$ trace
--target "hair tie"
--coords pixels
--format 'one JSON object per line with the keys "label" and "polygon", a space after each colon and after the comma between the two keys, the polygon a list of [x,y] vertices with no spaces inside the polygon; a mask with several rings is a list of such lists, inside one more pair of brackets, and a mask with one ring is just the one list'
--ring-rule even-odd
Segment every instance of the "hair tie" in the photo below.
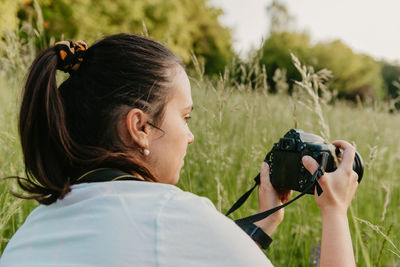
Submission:
{"label": "hair tie", "polygon": [[55,47],[58,55],[58,60],[57,69],[62,70],[71,74],[78,69],[83,60],[84,55],[86,50],[87,50],[88,46],[84,41],[80,40],[75,42],[69,40],[60,41],[55,43]]}

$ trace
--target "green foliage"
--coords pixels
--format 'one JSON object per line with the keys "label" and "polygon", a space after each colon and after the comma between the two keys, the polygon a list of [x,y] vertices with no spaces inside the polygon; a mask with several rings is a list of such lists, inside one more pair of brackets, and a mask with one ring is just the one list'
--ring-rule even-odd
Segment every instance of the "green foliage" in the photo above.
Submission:
{"label": "green foliage", "polygon": [[337,39],[336,41],[325,43],[319,43],[312,47],[312,53],[315,59],[315,66],[317,69],[322,68],[327,68],[333,72],[334,78],[330,88],[333,90],[337,90],[341,96],[349,97],[353,97],[357,94],[364,98],[369,97],[381,99],[385,96],[382,85],[382,80],[380,76],[381,70],[380,64],[379,64],[372,58],[366,55],[354,53],[351,48],[350,48]]}
{"label": "green foliage", "polygon": [[274,77],[275,69],[286,69],[287,78],[290,85],[289,91],[291,92],[294,79],[295,80],[299,80],[301,76],[293,65],[290,53],[297,55],[302,61],[306,61],[307,63],[311,63],[312,55],[310,40],[310,36],[305,32],[301,33],[279,32],[271,33],[270,37],[266,39],[261,49],[263,56],[260,60],[260,64],[264,64],[266,67],[268,77],[268,81],[273,91],[276,91],[272,78]]}
{"label": "green foliage", "polygon": [[388,96],[390,96],[390,98],[396,98],[400,95],[399,91],[400,89],[395,83],[400,77],[400,66],[399,64],[395,64],[384,61],[382,62],[381,63],[382,67],[381,71],[382,77],[384,81],[384,84],[388,93]]}
{"label": "green foliage", "polygon": [[17,11],[18,7],[18,5],[17,1],[13,0],[0,0],[0,12],[1,16],[0,23],[0,36],[4,36],[2,35],[8,30],[13,30],[17,27],[18,21],[17,17],[15,15]]}
{"label": "green foliage", "polygon": [[220,77],[225,86],[234,88],[239,91],[245,91],[260,90],[267,94],[269,88],[267,78],[267,74],[266,70],[265,65],[260,65],[259,62],[262,57],[262,50],[255,50],[250,52],[246,61],[236,56],[233,59],[226,67],[225,70],[224,75]]}
{"label": "green foliage", "polygon": [[331,91],[337,91],[340,96],[354,98],[357,94],[364,98],[375,98],[382,99],[385,95],[382,85],[382,79],[380,75],[381,70],[380,65],[372,58],[366,55],[354,53],[351,49],[340,41],[326,42],[320,42],[315,45],[311,44],[310,37],[306,32],[299,33],[291,32],[276,32],[271,34],[262,47],[263,52],[263,56],[259,63],[266,65],[267,73],[270,78],[269,82],[273,85],[272,78],[277,68],[287,70],[287,79],[292,86],[294,80],[301,78],[291,62],[290,51],[300,58],[299,59],[307,64],[313,65],[317,69],[327,68],[332,71],[334,77],[331,82],[329,87]]}
{"label": "green foliage", "polygon": [[22,154],[17,129],[17,115],[22,86],[27,69],[33,58],[33,50],[29,49],[34,44],[31,42],[23,42],[18,34],[7,30],[5,34],[4,38],[0,40],[0,135],[0,250],[3,251],[8,240],[25,220],[28,211],[32,210],[37,205],[31,201],[23,201],[12,196],[9,191],[17,191],[16,184],[9,180],[3,180],[4,177],[17,175],[24,176],[24,167]]}
{"label": "green foliage", "polygon": [[[218,19],[222,11],[209,5],[207,0],[173,0],[169,1],[157,0],[143,0],[139,1],[123,0],[38,0],[43,12],[44,35],[48,42],[52,36],[56,39],[83,39],[90,43],[105,35],[124,32],[148,34],[154,39],[164,43],[175,52],[182,57],[186,64],[190,62],[192,50],[199,58],[205,61],[205,67],[206,73],[217,73],[223,71],[225,66],[230,60],[233,54],[230,30],[219,23]],[[20,5],[18,15],[21,21],[36,21],[37,17],[34,11],[34,1],[28,1]]]}

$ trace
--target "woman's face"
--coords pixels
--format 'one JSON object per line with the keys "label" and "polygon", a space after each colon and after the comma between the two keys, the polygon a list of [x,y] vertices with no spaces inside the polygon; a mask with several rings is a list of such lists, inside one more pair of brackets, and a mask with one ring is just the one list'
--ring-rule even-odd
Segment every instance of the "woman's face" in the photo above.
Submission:
{"label": "woman's face", "polygon": [[166,104],[164,117],[162,122],[159,127],[162,131],[154,128],[151,132],[149,143],[150,154],[148,157],[152,170],[161,183],[174,184],[178,183],[180,171],[184,164],[184,158],[186,154],[187,145],[194,141],[194,137],[188,126],[188,120],[193,107],[193,103],[191,95],[191,88],[189,80],[183,68],[178,66],[172,82],[171,93],[168,103]]}

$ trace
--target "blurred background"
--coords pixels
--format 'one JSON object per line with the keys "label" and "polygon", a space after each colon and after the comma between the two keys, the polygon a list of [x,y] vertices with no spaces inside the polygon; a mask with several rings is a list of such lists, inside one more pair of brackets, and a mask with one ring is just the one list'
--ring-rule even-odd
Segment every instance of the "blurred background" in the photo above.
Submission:
{"label": "blurred background", "polygon": [[63,38],[75,40],[83,39],[90,43],[107,34],[126,32],[149,35],[153,38],[164,43],[182,57],[189,66],[194,54],[203,65],[206,75],[219,75],[228,65],[231,69],[239,65],[254,64],[254,55],[259,57],[258,64],[265,65],[271,92],[277,91],[273,76],[279,68],[289,83],[288,93],[292,91],[292,81],[300,77],[291,63],[290,52],[294,53],[301,61],[311,65],[318,69],[327,68],[334,74],[329,87],[338,97],[355,100],[358,95],[361,100],[370,99],[388,100],[398,98],[398,78],[400,74],[400,36],[396,33],[400,23],[396,18],[400,9],[400,2],[391,0],[375,1],[356,1],[281,0],[176,0],[172,1],[154,0],[133,1],[129,0],[100,0],[96,1],[80,0],[0,0],[0,36],[4,36],[5,32],[20,29],[20,37],[24,38],[24,28],[27,24],[33,26],[37,38],[35,45],[38,50]]}

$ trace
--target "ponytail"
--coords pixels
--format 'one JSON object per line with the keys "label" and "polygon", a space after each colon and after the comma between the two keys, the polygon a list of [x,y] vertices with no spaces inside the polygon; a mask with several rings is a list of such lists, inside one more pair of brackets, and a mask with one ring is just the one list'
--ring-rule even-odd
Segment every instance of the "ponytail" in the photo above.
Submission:
{"label": "ponytail", "polygon": [[[28,179],[18,178],[19,186],[26,191],[33,193],[33,196],[25,196],[22,198],[35,199],[41,203],[46,204],[54,202],[57,198],[61,198],[70,191],[69,183],[65,183],[65,175],[64,162],[69,159],[68,155],[72,145],[72,141],[69,136],[65,123],[65,114],[63,102],[61,95],[57,87],[56,76],[56,72],[58,63],[56,51],[54,47],[41,52],[31,66],[24,90],[23,99],[20,110],[19,127],[19,132],[24,156],[25,172]],[[60,158],[60,151],[62,156],[65,152],[65,157]]]}

